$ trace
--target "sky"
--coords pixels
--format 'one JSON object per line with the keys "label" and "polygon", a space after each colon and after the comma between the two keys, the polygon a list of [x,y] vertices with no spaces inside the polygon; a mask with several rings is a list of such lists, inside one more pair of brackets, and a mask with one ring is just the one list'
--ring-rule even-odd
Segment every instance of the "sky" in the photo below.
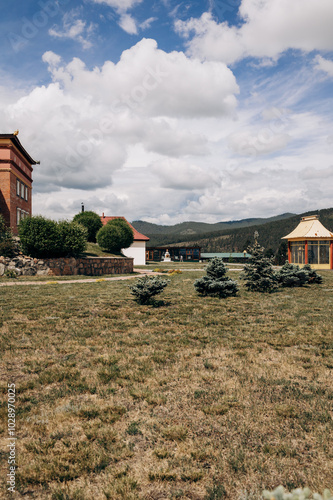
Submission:
{"label": "sky", "polygon": [[0,133],[11,133],[19,128],[19,139],[31,156],[41,164],[34,167],[33,212],[55,219],[71,219],[84,205],[86,210],[167,225],[188,221],[213,222],[272,216],[288,212],[297,213],[333,207],[333,1],[325,0],[24,0],[18,7],[7,3],[0,20]]}

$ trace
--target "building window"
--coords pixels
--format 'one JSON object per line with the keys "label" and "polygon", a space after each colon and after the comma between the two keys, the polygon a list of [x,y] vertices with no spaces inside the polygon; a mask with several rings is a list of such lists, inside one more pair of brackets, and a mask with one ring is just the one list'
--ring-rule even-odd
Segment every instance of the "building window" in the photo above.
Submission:
{"label": "building window", "polygon": [[17,178],[16,183],[16,190],[17,196],[20,196],[20,182]]}
{"label": "building window", "polygon": [[25,195],[25,186],[22,182],[21,184],[21,198],[24,199]]}
{"label": "building window", "polygon": [[329,255],[330,243],[327,239],[323,241],[308,241],[308,264],[329,264]]}
{"label": "building window", "polygon": [[292,242],[290,245],[291,255],[291,262],[294,264],[305,264],[305,241],[300,241],[296,242]]}
{"label": "building window", "polygon": [[28,188],[29,187],[25,186],[25,200],[28,201]]}
{"label": "building window", "polygon": [[19,225],[21,218],[21,209],[17,208],[17,225]]}

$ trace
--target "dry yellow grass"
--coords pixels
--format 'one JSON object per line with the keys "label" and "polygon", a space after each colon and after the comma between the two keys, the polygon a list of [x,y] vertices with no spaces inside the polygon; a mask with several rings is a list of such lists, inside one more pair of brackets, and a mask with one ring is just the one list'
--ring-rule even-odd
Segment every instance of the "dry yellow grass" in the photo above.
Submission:
{"label": "dry yellow grass", "polygon": [[[17,498],[94,500],[187,498],[194,499],[258,499],[263,488],[271,489],[282,483],[287,489],[307,485],[317,491],[333,487],[332,406],[333,333],[332,329],[333,273],[323,271],[324,284],[298,289],[284,289],[272,295],[248,293],[242,285],[239,296],[225,300],[198,297],[193,287],[193,280],[203,274],[199,271],[171,276],[171,283],[161,296],[166,302],[159,307],[141,306],[134,302],[126,282],[100,282],[91,284],[27,286],[1,288],[1,373],[3,400],[1,407],[1,442],[6,445],[6,383],[15,382],[17,391]],[[2,469],[6,470],[7,454],[1,453]]]}

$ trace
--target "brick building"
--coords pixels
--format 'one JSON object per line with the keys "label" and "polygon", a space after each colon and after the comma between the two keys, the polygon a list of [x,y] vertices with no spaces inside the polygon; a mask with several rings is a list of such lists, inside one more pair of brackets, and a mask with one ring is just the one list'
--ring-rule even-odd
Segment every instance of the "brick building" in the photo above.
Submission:
{"label": "brick building", "polygon": [[22,145],[17,136],[18,132],[11,134],[0,134],[0,214],[4,217],[6,224],[12,228],[14,234],[17,234],[17,226],[21,219],[31,215],[32,174],[33,170],[32,165],[37,164],[27,152]]}

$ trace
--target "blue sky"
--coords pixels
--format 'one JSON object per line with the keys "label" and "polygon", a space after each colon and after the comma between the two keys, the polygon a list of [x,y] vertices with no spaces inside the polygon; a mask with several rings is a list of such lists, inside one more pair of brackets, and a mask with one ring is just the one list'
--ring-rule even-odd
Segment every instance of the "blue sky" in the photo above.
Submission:
{"label": "blue sky", "polygon": [[0,101],[1,105],[0,132],[6,133],[19,129],[21,143],[42,164],[34,170],[34,211],[54,218],[71,218],[84,202],[87,209],[110,215],[124,215],[130,220],[141,219],[164,224],[193,220],[212,222],[331,207],[333,191],[333,108],[332,104],[333,72],[333,5],[331,0],[207,0],[200,1],[149,0],[25,0],[20,7],[20,15],[10,6],[4,10],[0,23]]}

